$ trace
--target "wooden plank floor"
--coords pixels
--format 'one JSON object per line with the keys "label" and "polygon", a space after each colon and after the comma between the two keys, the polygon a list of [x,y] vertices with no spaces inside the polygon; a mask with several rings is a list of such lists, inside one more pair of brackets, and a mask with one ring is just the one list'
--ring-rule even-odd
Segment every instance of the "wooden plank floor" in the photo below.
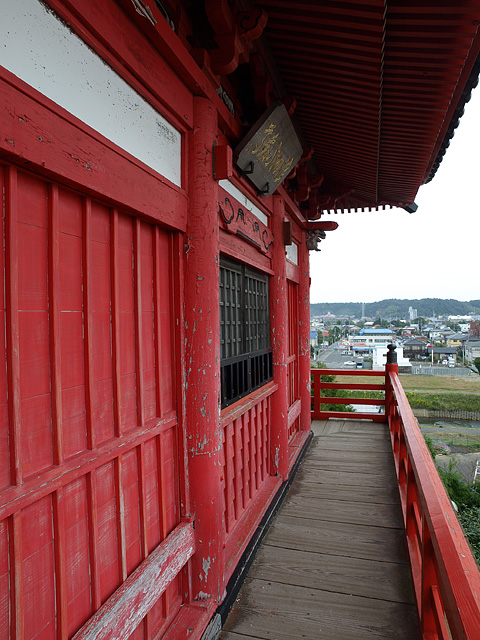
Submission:
{"label": "wooden plank floor", "polygon": [[314,438],[287,496],[263,542],[220,637],[224,640],[291,640],[304,639],[361,640],[365,639],[414,640],[420,637],[408,562],[392,455],[386,425],[364,421],[330,421],[312,423]]}

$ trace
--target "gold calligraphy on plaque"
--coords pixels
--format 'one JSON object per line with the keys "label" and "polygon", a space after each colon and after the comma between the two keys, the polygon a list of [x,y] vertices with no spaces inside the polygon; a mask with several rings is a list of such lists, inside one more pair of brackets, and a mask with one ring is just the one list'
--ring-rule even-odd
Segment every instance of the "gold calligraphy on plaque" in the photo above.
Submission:
{"label": "gold calligraphy on plaque", "polygon": [[273,179],[277,184],[281,182],[291,170],[294,164],[294,157],[286,155],[283,149],[283,142],[278,131],[276,133],[277,125],[272,121],[263,131],[264,136],[251,151],[251,155],[254,156],[256,162],[260,162],[264,167],[270,171]]}

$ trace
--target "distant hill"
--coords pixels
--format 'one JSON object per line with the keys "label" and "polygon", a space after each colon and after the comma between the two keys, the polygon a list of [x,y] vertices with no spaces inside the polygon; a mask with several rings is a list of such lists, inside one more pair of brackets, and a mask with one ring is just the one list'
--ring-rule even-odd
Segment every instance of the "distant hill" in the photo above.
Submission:
{"label": "distant hill", "polygon": [[[460,301],[453,299],[425,298],[423,299],[388,299],[370,303],[365,303],[364,313],[366,317],[389,319],[399,318],[404,319],[410,307],[417,309],[418,316],[423,317],[454,315],[480,315],[480,300]],[[357,318],[362,318],[362,302],[329,303],[310,303],[310,316],[318,316],[331,313],[337,316],[350,316]]]}

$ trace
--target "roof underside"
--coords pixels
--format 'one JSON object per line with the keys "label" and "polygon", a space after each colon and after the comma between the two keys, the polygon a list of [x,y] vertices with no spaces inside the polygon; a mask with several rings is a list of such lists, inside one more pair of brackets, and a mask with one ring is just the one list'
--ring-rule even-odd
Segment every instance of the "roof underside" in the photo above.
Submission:
{"label": "roof underside", "polygon": [[261,0],[258,4],[268,13],[268,23],[264,33],[287,92],[297,100],[295,115],[307,144],[314,148],[313,162],[325,179],[321,189],[326,196],[333,196],[333,205],[326,208],[338,210],[386,205],[403,206],[413,203],[419,186],[428,180],[446,139],[452,135],[451,123],[469,96],[472,72],[480,47],[478,28],[480,17],[480,4],[477,0],[457,1],[370,0],[366,2]]}

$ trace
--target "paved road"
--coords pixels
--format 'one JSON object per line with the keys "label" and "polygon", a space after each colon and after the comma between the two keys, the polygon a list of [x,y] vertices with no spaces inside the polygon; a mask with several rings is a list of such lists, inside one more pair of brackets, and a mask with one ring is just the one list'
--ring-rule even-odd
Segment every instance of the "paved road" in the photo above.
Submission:
{"label": "paved road", "polygon": [[344,364],[348,361],[355,361],[355,362],[359,359],[350,355],[342,355],[342,351],[339,349],[335,349],[331,346],[324,350],[319,352],[319,360],[324,363],[330,368],[343,369],[353,369],[355,368],[351,365]]}

